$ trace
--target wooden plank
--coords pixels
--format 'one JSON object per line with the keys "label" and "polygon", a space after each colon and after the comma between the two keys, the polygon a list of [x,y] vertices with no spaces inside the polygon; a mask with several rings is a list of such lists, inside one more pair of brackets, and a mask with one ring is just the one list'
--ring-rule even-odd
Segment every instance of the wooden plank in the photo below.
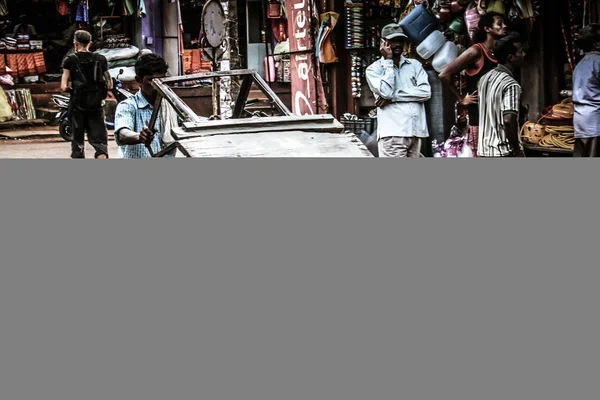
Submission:
{"label": "wooden plank", "polygon": [[316,132],[291,131],[279,134],[267,133],[258,133],[239,135],[229,135],[191,138],[179,141],[182,148],[186,150],[189,155],[194,158],[205,157],[308,157],[346,158],[363,157],[371,158],[373,156],[363,143],[353,134],[336,134]]}
{"label": "wooden plank", "polygon": [[251,76],[245,76],[243,79],[238,96],[237,98],[232,116],[232,118],[240,118],[245,108],[246,102],[251,89],[252,83]]}
{"label": "wooden plank", "polygon": [[333,116],[325,114],[310,116],[282,116],[246,119],[239,119],[215,122],[211,121],[196,123],[184,123],[184,130],[174,130],[173,134],[176,139],[181,139],[195,137],[250,133],[267,132],[279,132],[299,130],[310,132],[322,132],[339,133],[344,131],[343,125],[333,118]]}
{"label": "wooden plank", "polygon": [[153,80],[153,85],[163,87],[164,97],[169,98],[166,88],[168,88],[167,84],[171,84],[184,82],[192,80],[214,78],[237,76],[251,76],[254,82],[276,107],[285,115],[291,115],[291,112],[256,71],[252,69],[248,69],[244,70],[219,71],[211,72],[204,72],[196,74],[163,78]]}
{"label": "wooden plank", "polygon": [[[259,125],[267,125],[273,123],[283,124],[304,123],[309,123],[313,122],[320,123],[336,123],[343,128],[343,125],[336,120],[331,114],[316,114],[318,115],[300,116],[295,115],[285,116],[278,116],[258,118],[230,119],[224,121],[220,121],[217,126],[225,128],[232,126]],[[190,122],[184,123],[184,127],[188,130],[191,130],[207,128],[215,126],[214,122],[208,121],[202,121],[198,122]]]}
{"label": "wooden plank", "polygon": [[181,76],[178,76],[163,78],[159,80],[164,83],[179,83],[191,80],[196,80],[212,78],[219,77],[217,78],[223,77],[234,76],[251,75],[257,71],[253,69],[246,69],[244,70],[218,71],[210,72],[204,72],[200,73]]}

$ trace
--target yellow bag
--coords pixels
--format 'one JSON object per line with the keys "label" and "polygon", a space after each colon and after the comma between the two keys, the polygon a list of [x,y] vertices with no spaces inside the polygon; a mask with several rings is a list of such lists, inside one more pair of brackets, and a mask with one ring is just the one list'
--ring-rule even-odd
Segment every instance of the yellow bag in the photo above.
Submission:
{"label": "yellow bag", "polygon": [[486,9],[486,13],[494,12],[502,14],[505,14],[505,8],[504,4],[502,0],[490,0],[487,5]]}
{"label": "yellow bag", "polygon": [[13,113],[6,94],[4,90],[0,86],[0,122],[5,122],[11,120],[13,117]]}

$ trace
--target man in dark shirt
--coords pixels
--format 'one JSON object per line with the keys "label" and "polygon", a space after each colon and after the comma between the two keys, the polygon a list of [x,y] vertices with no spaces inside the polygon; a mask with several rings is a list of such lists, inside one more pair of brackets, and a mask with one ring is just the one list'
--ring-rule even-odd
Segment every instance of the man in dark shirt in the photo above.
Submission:
{"label": "man in dark shirt", "polygon": [[70,128],[73,136],[71,158],[85,158],[84,152],[85,134],[87,132],[89,144],[95,148],[95,158],[108,158],[107,131],[104,120],[103,101],[107,94],[107,90],[112,89],[112,80],[108,71],[108,62],[104,56],[90,52],[91,36],[87,31],[80,30],[75,32],[74,41],[75,53],[66,58],[63,63],[63,73],[61,83],[61,89],[67,92],[69,80],[71,80],[73,90],[69,113]]}

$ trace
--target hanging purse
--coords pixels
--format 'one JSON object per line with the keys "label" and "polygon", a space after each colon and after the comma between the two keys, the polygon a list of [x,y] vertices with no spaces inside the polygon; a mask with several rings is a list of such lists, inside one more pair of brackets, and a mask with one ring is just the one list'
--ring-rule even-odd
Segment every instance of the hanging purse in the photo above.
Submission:
{"label": "hanging purse", "polygon": [[474,38],[473,37],[478,28],[478,23],[481,17],[480,12],[479,14],[477,3],[473,2],[467,9],[465,12],[465,20],[467,27],[470,38]]}

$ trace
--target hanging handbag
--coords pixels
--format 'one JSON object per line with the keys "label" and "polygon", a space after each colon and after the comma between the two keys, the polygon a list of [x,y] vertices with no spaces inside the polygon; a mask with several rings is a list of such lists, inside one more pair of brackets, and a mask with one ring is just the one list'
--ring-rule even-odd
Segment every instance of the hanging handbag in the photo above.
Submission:
{"label": "hanging handbag", "polygon": [[478,29],[478,24],[481,17],[477,5],[474,1],[465,12],[465,20],[467,27],[468,32],[470,37],[473,38],[474,34]]}

